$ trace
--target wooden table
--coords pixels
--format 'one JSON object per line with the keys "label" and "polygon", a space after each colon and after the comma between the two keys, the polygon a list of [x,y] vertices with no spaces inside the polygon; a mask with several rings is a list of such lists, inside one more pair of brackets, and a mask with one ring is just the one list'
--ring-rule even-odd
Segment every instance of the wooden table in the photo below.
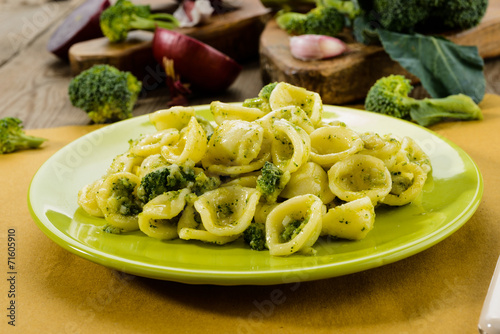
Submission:
{"label": "wooden table", "polygon": [[[72,106],[67,95],[67,88],[72,76],[68,64],[60,60],[46,50],[48,39],[61,21],[75,8],[84,1],[80,0],[71,0],[52,2],[44,2],[44,0],[28,0],[19,2],[12,0],[0,0],[0,62],[0,117],[15,116],[23,120],[26,129],[88,124],[89,120],[84,112]],[[214,100],[229,102],[241,101],[247,98],[256,96],[262,86],[262,82],[258,58],[245,64],[241,74],[229,90],[218,95],[200,96],[192,97],[189,102],[194,105],[209,103]],[[145,114],[165,107],[168,100],[168,91],[163,86],[153,90],[147,90],[145,95],[138,101],[134,111],[135,116]],[[487,93],[500,93],[500,60],[494,59],[486,62]]]}
{"label": "wooden table", "polygon": [[[34,224],[26,204],[26,195],[31,178],[41,164],[65,144],[95,129],[84,112],[72,106],[67,95],[68,84],[72,77],[69,66],[45,50],[48,39],[57,26],[82,0],[70,0],[45,3],[41,0],[0,0],[0,117],[13,116],[21,118],[29,133],[50,137],[50,144],[46,148],[0,157],[0,264],[0,285],[0,333],[15,333],[18,328],[23,333],[182,333],[209,332],[226,333],[474,333],[481,308],[500,250],[498,219],[500,215],[498,166],[500,159],[495,152],[500,142],[497,129],[500,124],[500,98],[495,96],[485,110],[485,122],[448,123],[432,128],[439,134],[450,139],[465,150],[478,164],[485,180],[485,193],[479,209],[469,222],[452,236],[428,250],[404,260],[360,273],[318,281],[267,286],[243,286],[231,287],[190,285],[131,276],[114,271],[71,254],[48,239]],[[195,97],[190,100],[193,105],[209,103],[214,100],[230,102],[256,96],[262,85],[258,59],[245,64],[240,76],[227,92],[217,95]],[[17,232],[18,280],[15,284],[17,307],[17,328],[7,325],[6,309],[13,298],[9,296],[6,240],[10,227]],[[164,88],[148,91],[139,101],[134,111],[136,116],[164,108],[168,100],[168,91]],[[500,94],[500,59],[486,60],[487,93]]]}

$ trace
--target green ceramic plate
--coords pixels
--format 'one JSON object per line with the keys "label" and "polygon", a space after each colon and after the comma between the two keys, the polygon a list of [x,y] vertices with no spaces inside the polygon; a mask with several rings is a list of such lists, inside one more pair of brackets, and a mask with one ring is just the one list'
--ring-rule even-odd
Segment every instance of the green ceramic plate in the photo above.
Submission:
{"label": "green ceramic plate", "polygon": [[[115,235],[102,232],[103,220],[89,217],[77,205],[77,191],[102,175],[114,157],[128,149],[128,140],[155,130],[146,115],[113,124],[82,137],[66,146],[49,159],[35,175],[30,186],[28,200],[32,216],[41,230],[54,241],[67,250],[93,262],[121,271],[145,277],[195,284],[239,285],[246,284],[264,285],[321,279],[353,273],[384,265],[411,256],[432,246],[449,236],[463,225],[473,214],[479,205],[483,190],[482,177],[476,165],[466,153],[454,144],[426,129],[404,121],[381,115],[352,109],[325,106],[325,118],[341,120],[354,129],[362,131],[373,131],[383,134],[389,133],[414,138],[430,157],[433,167],[432,177],[427,180],[421,202],[398,208],[378,208],[375,227],[363,241],[321,241],[316,242],[317,256],[294,255],[287,257],[271,257],[267,251],[258,252],[249,249],[240,241],[227,245],[219,246],[193,241],[160,241],[146,236],[140,232]],[[208,116],[207,106],[201,106],[196,109],[202,115]]]}

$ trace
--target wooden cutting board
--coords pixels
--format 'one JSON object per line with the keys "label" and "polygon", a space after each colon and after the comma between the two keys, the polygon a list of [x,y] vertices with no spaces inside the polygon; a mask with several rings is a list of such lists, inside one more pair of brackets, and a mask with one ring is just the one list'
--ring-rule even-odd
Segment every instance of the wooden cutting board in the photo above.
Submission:
{"label": "wooden cutting board", "polygon": [[[259,37],[266,23],[271,17],[270,10],[264,7],[259,0],[238,1],[239,9],[226,13],[213,15],[209,23],[196,27],[175,29],[178,31],[201,41],[224,53],[235,60],[241,63],[258,58],[259,48]],[[158,65],[152,55],[152,45],[153,33],[142,31],[132,31],[124,43],[110,43],[105,37],[86,41],[75,44],[69,49],[69,58],[72,74],[75,75],[96,64],[110,64],[122,70],[130,71],[140,78],[146,78],[152,84],[161,79],[162,69],[158,69]]]}
{"label": "wooden cutting board", "polygon": [[[349,36],[344,36],[348,45],[348,52],[338,57],[327,60],[306,62],[293,58],[289,49],[289,37],[286,32],[279,28],[274,20],[269,20],[261,36],[260,43],[260,58],[262,75],[264,82],[285,81],[319,93],[326,104],[344,104],[356,102],[364,99],[369,89],[377,79],[390,74],[403,74],[417,82],[418,80],[390,58],[380,46],[367,46],[357,43]],[[500,55],[500,0],[491,0],[487,12],[480,25],[472,29],[455,34],[447,34],[446,37],[460,45],[476,45],[483,58],[495,57]]]}

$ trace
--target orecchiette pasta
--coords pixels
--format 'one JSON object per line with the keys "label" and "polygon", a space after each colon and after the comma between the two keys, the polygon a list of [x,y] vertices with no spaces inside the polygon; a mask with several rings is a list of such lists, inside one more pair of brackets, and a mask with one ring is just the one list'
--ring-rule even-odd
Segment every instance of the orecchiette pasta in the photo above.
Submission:
{"label": "orecchiette pasta", "polygon": [[315,162],[323,167],[328,168],[339,161],[362,150],[363,148],[363,142],[357,133],[350,129],[344,126],[325,126],[317,129],[310,134],[311,142],[311,160]]}
{"label": "orecchiette pasta", "polygon": [[202,195],[194,202],[194,206],[201,216],[202,223],[205,229],[214,235],[223,236],[229,236],[241,234],[250,224],[255,214],[255,211],[261,194],[256,189],[237,186],[229,186],[220,188],[207,192]]}
{"label": "orecchiette pasta", "polygon": [[134,174],[127,172],[119,172],[109,176],[100,184],[96,194],[96,200],[99,207],[106,220],[112,228],[121,232],[138,230],[138,215],[142,210],[140,202],[137,197],[137,189],[140,183],[140,179]]}
{"label": "orecchiette pasta", "polygon": [[344,239],[353,240],[361,240],[372,230],[375,220],[375,211],[373,203],[369,197],[364,197],[329,209],[322,219],[322,234]]}
{"label": "orecchiette pasta", "polygon": [[359,154],[350,156],[332,166],[328,172],[329,182],[329,186],[333,194],[345,201],[352,201],[366,196],[370,198],[374,204],[379,202],[384,199],[386,195],[390,192],[392,184],[390,172],[384,164],[382,160],[372,156]]}
{"label": "orecchiette pasta", "polygon": [[80,189],[77,203],[87,215],[105,219],[105,232],[122,233],[138,230],[145,236],[162,240],[181,239],[223,245],[241,238],[253,250],[267,249],[272,256],[286,256],[297,253],[310,255],[315,253],[313,248],[319,236],[324,235],[351,240],[362,240],[375,228],[375,208],[379,206],[401,206],[417,201],[423,191],[427,176],[432,170],[429,158],[415,140],[407,137],[400,139],[389,134],[360,133],[339,120],[323,120],[323,103],[317,93],[281,81],[265,86],[256,98],[246,100],[243,105],[214,101],[209,106],[214,122],[198,115],[193,107],[175,107],[159,110],[149,115],[154,131],[129,141],[129,149],[115,157],[101,177]]}
{"label": "orecchiette pasta", "polygon": [[138,216],[139,229],[147,235],[154,238],[165,240],[170,240],[178,237],[177,230],[177,221],[186,204],[186,197],[190,192],[187,188],[179,191],[170,191],[156,197],[151,200],[144,205],[143,210]]}
{"label": "orecchiette pasta", "polygon": [[315,243],[321,232],[322,228],[322,203],[320,199],[313,195],[302,195],[287,200],[274,208],[267,217],[266,222],[266,233],[267,243],[271,255],[289,255],[298,251],[309,252],[311,246]]}

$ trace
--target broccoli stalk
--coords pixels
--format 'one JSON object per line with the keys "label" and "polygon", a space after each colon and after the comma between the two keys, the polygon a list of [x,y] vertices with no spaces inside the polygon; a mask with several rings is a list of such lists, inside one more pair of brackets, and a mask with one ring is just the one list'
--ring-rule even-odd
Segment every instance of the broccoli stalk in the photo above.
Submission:
{"label": "broccoli stalk", "polygon": [[262,175],[258,177],[257,182],[256,188],[261,192],[262,198],[266,200],[267,203],[272,203],[276,202],[277,198],[286,185],[290,179],[290,172],[284,172],[276,166],[270,162],[266,162],[262,168]]}
{"label": "broccoli stalk", "polygon": [[101,29],[104,35],[112,42],[120,42],[126,39],[130,30],[141,30],[154,31],[158,27],[166,29],[173,29],[179,25],[178,21],[173,15],[166,13],[151,13],[150,5],[136,5],[128,0],[118,0],[114,5],[109,7],[101,13],[100,20]]}
{"label": "broccoli stalk", "polygon": [[466,120],[482,120],[483,118],[481,110],[477,104],[468,96],[461,94],[452,95],[444,98],[427,98],[418,100],[408,96],[413,88],[410,81],[402,75],[391,75],[380,79],[370,88],[365,101],[365,110],[376,112],[399,118],[416,122],[422,126],[429,126],[447,119]]}
{"label": "broccoli stalk", "polygon": [[243,233],[243,239],[245,243],[249,245],[251,249],[259,251],[264,250],[267,248],[266,244],[266,240],[265,223],[259,223],[253,222]]}
{"label": "broccoli stalk", "polygon": [[29,149],[38,148],[46,139],[33,136],[26,135],[24,132],[21,120],[17,118],[13,117],[6,117],[0,120],[0,154],[9,153],[20,150],[25,149]]}
{"label": "broccoli stalk", "polygon": [[142,87],[141,82],[133,75],[129,72],[123,72],[112,66],[108,65],[96,65],[82,72],[71,81],[68,90],[71,103],[76,107],[83,109],[95,123],[103,123],[112,122],[129,118],[132,116],[132,110],[134,105],[137,100]]}
{"label": "broccoli stalk", "polygon": [[306,13],[291,12],[283,11],[278,12],[276,19],[278,26],[289,34],[294,35],[313,34],[330,36],[335,37],[342,31],[345,25],[345,16],[333,7],[327,7],[319,6]]}

